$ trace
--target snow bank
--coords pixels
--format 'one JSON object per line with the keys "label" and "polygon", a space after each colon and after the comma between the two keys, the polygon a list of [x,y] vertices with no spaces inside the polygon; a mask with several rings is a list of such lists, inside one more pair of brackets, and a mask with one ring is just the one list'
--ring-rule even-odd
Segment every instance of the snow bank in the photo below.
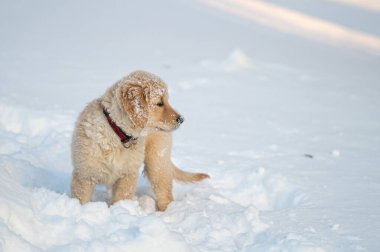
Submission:
{"label": "snow bank", "polygon": [[[260,219],[260,210],[267,210],[291,206],[298,203],[290,195],[295,192],[281,177],[271,176],[261,167],[256,173],[246,175],[249,171],[234,170],[211,182],[188,186],[177,185],[174,192],[175,200],[164,213],[155,212],[155,203],[150,193],[146,191],[146,182],[141,182],[135,200],[122,201],[109,207],[105,201],[91,202],[82,207],[77,200],[68,197],[71,167],[69,153],[70,138],[75,116],[71,113],[55,111],[41,111],[0,103],[0,135],[2,140],[0,156],[0,243],[3,251],[116,251],[124,250],[135,251],[190,251],[194,250],[213,251],[242,251],[253,245],[258,234],[264,233],[270,225]],[[101,192],[97,192],[96,197],[100,198]]]}

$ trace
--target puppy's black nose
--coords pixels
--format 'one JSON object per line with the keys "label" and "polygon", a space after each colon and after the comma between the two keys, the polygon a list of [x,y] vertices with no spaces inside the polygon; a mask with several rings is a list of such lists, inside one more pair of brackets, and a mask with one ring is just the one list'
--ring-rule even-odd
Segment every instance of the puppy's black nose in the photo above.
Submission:
{"label": "puppy's black nose", "polygon": [[176,121],[178,124],[182,124],[184,121],[184,117],[179,115],[176,119]]}

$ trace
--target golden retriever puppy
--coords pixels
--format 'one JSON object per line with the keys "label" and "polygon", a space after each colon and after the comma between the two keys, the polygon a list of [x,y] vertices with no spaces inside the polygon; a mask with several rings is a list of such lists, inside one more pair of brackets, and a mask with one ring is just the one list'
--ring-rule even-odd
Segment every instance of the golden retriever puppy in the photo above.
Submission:
{"label": "golden retriever puppy", "polygon": [[71,192],[73,197],[78,198],[82,205],[90,200],[96,184],[103,184],[112,190],[112,203],[125,199],[131,199],[134,195],[140,166],[145,163],[145,172],[155,193],[158,210],[164,211],[173,199],[172,192],[173,179],[184,182],[194,182],[210,177],[206,174],[200,173],[189,173],[176,168],[171,160],[172,137],[171,132],[179,127],[184,121],[183,117],[174,110],[168,103],[168,93],[166,84],[158,77],[150,73],[142,71],[136,71],[123,78],[108,89],[104,95],[88,104],[78,118],[72,140],[72,155],[73,171],[71,185]]}

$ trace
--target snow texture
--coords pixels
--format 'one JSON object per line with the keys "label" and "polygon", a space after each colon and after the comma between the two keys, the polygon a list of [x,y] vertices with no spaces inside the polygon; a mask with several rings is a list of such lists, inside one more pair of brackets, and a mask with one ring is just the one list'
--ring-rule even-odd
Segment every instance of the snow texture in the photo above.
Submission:
{"label": "snow texture", "polygon": [[[167,0],[161,1],[44,1],[5,0],[0,3],[0,204],[0,251],[316,251],[380,251],[380,87],[380,65],[378,49],[380,16],[372,1],[297,1],[224,1],[204,0],[195,2]],[[91,203],[83,205],[68,196],[71,176],[70,144],[75,118],[88,102],[99,96],[117,80],[136,69],[142,69],[155,73],[168,83],[171,105],[186,117],[186,122],[174,134],[173,160],[182,169],[210,174],[211,180],[192,185],[175,184],[173,201],[165,212],[156,212],[154,196],[145,177],[140,177],[135,198],[108,206],[109,193],[103,186],[98,186]],[[345,35],[332,42],[329,28],[319,34],[312,33],[322,27],[343,29]],[[317,26],[309,29],[292,22],[294,16]],[[358,36],[364,40],[350,41]]]}

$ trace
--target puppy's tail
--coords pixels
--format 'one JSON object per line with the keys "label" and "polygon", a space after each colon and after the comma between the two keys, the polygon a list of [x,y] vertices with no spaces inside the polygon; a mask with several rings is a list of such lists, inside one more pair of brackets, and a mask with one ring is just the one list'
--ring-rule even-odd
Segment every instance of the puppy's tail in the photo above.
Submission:
{"label": "puppy's tail", "polygon": [[174,174],[174,179],[177,181],[185,183],[191,183],[201,181],[201,180],[210,178],[211,177],[207,174],[201,173],[193,173],[187,172],[182,170],[177,167],[172,163],[173,170]]}

